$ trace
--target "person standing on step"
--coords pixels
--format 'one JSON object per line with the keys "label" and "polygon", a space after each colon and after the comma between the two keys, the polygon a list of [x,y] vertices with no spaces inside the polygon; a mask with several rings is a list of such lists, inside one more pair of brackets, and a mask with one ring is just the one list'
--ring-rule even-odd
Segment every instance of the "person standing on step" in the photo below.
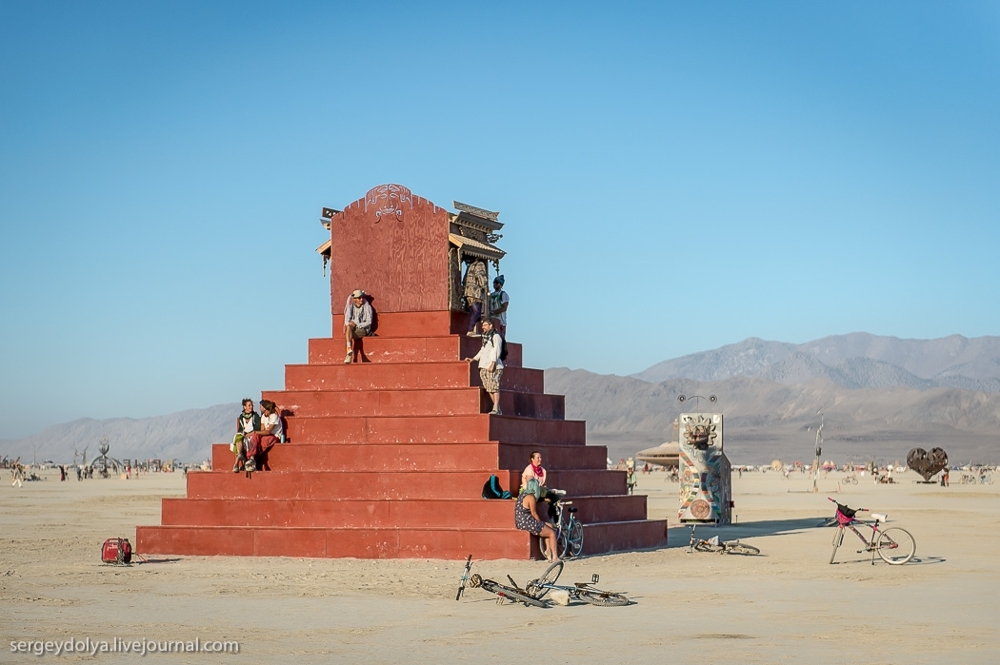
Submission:
{"label": "person standing on step", "polygon": [[354,355],[353,348],[355,339],[360,339],[370,335],[373,316],[371,304],[366,300],[364,290],[356,289],[348,299],[345,310],[345,320],[344,331],[346,350],[345,364],[351,364]]}
{"label": "person standing on step", "polygon": [[482,338],[482,347],[472,360],[478,361],[481,381],[492,401],[493,407],[490,415],[501,415],[501,410],[499,404],[499,388],[504,366],[500,358],[502,339],[494,328],[492,319],[487,317],[482,322],[483,331]]}
{"label": "person standing on step", "polygon": [[506,339],[506,314],[510,300],[509,296],[502,288],[505,282],[505,277],[502,275],[498,275],[493,282],[494,291],[490,293],[489,302],[490,315],[494,320],[495,327],[503,339]]}

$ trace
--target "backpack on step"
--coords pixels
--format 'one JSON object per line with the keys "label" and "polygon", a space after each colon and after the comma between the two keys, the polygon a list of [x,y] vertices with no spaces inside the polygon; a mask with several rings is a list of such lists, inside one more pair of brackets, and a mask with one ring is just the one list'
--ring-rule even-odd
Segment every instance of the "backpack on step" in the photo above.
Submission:
{"label": "backpack on step", "polygon": [[491,475],[490,477],[483,487],[482,497],[485,499],[510,499],[511,495],[509,491],[503,490],[500,484],[499,479],[496,475]]}

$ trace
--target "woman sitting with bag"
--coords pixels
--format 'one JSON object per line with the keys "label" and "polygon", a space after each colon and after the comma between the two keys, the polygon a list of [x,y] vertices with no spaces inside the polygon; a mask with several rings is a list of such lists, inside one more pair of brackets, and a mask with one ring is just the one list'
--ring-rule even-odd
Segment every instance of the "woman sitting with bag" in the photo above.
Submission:
{"label": "woman sitting with bag", "polygon": [[556,534],[553,526],[542,521],[537,512],[537,505],[541,499],[542,491],[541,487],[536,479],[532,478],[523,489],[515,504],[514,516],[516,529],[524,530],[546,540],[546,551],[548,555],[548,560],[553,562],[558,560]]}

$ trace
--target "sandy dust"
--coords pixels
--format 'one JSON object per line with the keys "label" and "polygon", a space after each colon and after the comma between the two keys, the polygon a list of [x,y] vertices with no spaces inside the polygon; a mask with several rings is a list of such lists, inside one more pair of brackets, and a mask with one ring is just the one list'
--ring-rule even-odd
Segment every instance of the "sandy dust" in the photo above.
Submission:
{"label": "sandy dust", "polygon": [[[1000,574],[1000,486],[920,485],[912,473],[901,476],[901,484],[876,486],[866,481],[838,492],[837,476],[820,480],[820,492],[813,495],[809,478],[747,473],[734,479],[737,525],[697,529],[702,537],[739,538],[763,550],[757,558],[687,552],[688,530],[672,526],[669,546],[658,550],[590,557],[567,563],[561,582],[582,581],[599,572],[602,588],[625,592],[636,604],[615,609],[574,604],[543,609],[497,604],[482,589],[468,589],[461,603],[454,600],[464,562],[427,560],[328,560],[277,558],[155,557],[153,562],[125,568],[103,565],[98,554],[105,537],[134,537],[135,524],[159,524],[160,497],[184,495],[182,474],[156,474],[125,481],[119,479],[59,482],[58,473],[46,472],[47,480],[0,488],[0,662],[36,662],[38,656],[11,651],[11,641],[52,640],[240,641],[239,654],[147,654],[149,661],[269,663],[293,657],[295,663],[510,662],[527,658],[538,663],[659,663],[671,661],[749,663],[1000,663],[996,592]],[[836,565],[829,565],[833,529],[815,527],[834,511],[826,496],[889,514],[891,524],[906,528],[916,537],[918,558],[903,566],[874,565],[851,544],[840,549]],[[649,494],[649,515],[676,520],[676,486],[657,474],[639,477],[639,492]],[[475,564],[473,571],[501,581],[509,574],[521,584],[543,573],[544,562],[488,561]],[[71,662],[131,658],[120,654],[49,653],[43,658]]]}

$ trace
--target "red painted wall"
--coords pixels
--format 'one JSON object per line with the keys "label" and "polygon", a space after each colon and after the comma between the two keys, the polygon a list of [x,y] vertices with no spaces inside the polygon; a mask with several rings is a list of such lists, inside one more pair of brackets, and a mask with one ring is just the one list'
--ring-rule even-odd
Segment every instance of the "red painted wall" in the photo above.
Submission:
{"label": "red painted wall", "polygon": [[349,294],[358,287],[373,296],[372,306],[380,313],[448,310],[448,212],[400,185],[388,184],[373,188],[364,196],[331,219],[331,308],[333,314],[342,314]]}

